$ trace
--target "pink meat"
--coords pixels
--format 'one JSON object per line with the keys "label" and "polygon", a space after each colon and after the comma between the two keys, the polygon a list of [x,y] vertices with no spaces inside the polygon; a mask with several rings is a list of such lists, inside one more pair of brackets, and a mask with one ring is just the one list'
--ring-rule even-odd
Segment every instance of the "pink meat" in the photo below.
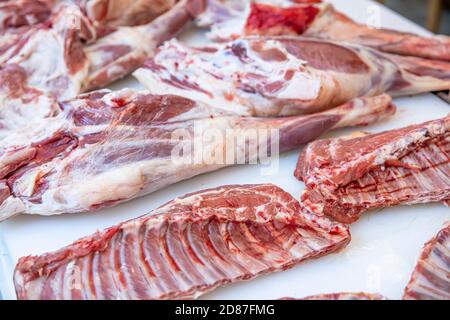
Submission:
{"label": "pink meat", "polygon": [[[55,118],[45,119],[38,124],[20,131],[0,142],[0,180],[1,184],[0,221],[19,213],[47,215],[76,212],[83,212],[111,206],[147,194],[171,184],[205,173],[236,164],[256,163],[267,155],[290,150],[312,141],[328,131],[338,128],[373,123],[393,114],[396,110],[388,96],[356,100],[329,111],[308,116],[277,118],[245,117],[184,98],[170,95],[158,96],[143,92],[123,90],[117,92],[101,91],[87,94],[61,104],[64,111]],[[202,150],[203,156],[197,157],[198,150]]]}
{"label": "pink meat", "polygon": [[356,22],[337,10],[330,4],[319,1],[305,1],[301,4],[297,1],[283,0],[277,0],[270,4],[266,1],[254,0],[209,0],[209,5],[207,10],[199,20],[199,25],[211,27],[210,37],[219,41],[227,41],[241,36],[256,35],[264,36],[295,35],[320,39],[353,43],[371,47],[384,52],[439,60],[450,61],[450,37],[442,35],[425,37],[414,34],[379,28],[374,28]]}
{"label": "pink meat", "polygon": [[9,0],[0,2],[0,30],[4,29],[13,28],[37,24],[46,21],[49,17],[52,11],[52,7],[57,0]]}
{"label": "pink meat", "polygon": [[402,96],[426,92],[450,89],[450,63],[411,57],[405,57],[381,53],[365,47],[297,37],[242,38],[229,43],[193,48],[174,40],[167,42],[157,50],[156,55],[147,60],[144,66],[135,72],[134,76],[154,94],[175,94],[247,115],[266,116],[287,116],[312,113],[335,107],[357,97],[378,95],[386,92],[395,96]]}
{"label": "pink meat", "polygon": [[18,299],[156,299],[195,298],[222,285],[244,280],[250,280],[258,276],[291,268],[305,260],[317,258],[341,250],[351,241],[348,227],[331,221],[323,217],[317,217],[304,210],[292,196],[276,186],[268,184],[263,185],[225,186],[191,194],[174,200],[142,217],[129,221],[82,239],[69,246],[58,251],[40,256],[21,258],[17,265],[14,277]]}
{"label": "pink meat", "polygon": [[428,242],[425,246],[409,283],[406,288],[403,298],[407,300],[450,300],[450,254],[449,250],[450,246],[450,225],[449,225],[439,232],[437,236]]}
{"label": "pink meat", "polygon": [[284,300],[386,300],[386,298],[381,295],[377,294],[363,293],[336,293],[332,294],[325,294],[310,296],[301,299],[287,298],[282,299]]}
{"label": "pink meat", "polygon": [[199,12],[203,9],[203,0],[182,0],[168,12],[149,24],[133,27],[122,27],[89,45],[84,44],[84,40],[95,40],[98,35],[95,25],[77,5],[64,2],[55,8],[51,18],[51,23],[43,23],[32,26],[17,28],[0,32],[0,80],[0,126],[0,139],[33,121],[55,116],[61,111],[57,102],[73,98],[81,92],[89,91],[95,87],[103,87],[122,77],[126,76],[140,66],[149,55],[165,40],[174,36]]}
{"label": "pink meat", "polygon": [[318,141],[310,144],[300,157],[295,176],[306,183],[307,189],[302,196],[303,201],[317,212],[322,212],[342,222],[351,223],[358,219],[362,213],[370,209],[387,207],[403,204],[413,204],[446,201],[450,200],[450,115],[445,118],[396,130],[355,138],[343,138]]}

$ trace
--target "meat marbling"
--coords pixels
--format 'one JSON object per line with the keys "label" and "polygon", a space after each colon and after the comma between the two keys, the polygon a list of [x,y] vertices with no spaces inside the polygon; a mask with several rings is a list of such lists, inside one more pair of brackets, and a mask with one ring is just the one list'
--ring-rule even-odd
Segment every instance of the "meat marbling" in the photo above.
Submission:
{"label": "meat marbling", "polygon": [[65,3],[59,6],[59,10],[52,13],[51,24],[46,23],[0,32],[0,138],[5,137],[13,131],[24,126],[32,120],[55,116],[61,111],[57,102],[75,97],[79,93],[103,86],[129,74],[142,64],[147,57],[165,40],[174,36],[199,12],[203,9],[203,0],[182,0],[170,11],[148,24],[134,27],[122,27],[89,45],[84,45],[80,38],[92,38],[96,31],[91,22],[77,5]]}
{"label": "meat marbling", "polygon": [[176,0],[9,0],[5,1],[0,1],[0,30],[35,25],[47,21],[53,12],[57,11],[60,4],[64,5],[68,3],[77,5],[100,33],[110,31],[119,26],[132,26],[148,23],[174,6]]}
{"label": "meat marbling", "polygon": [[289,194],[274,185],[225,186],[199,192],[176,199],[142,217],[129,221],[82,239],[67,247],[55,252],[33,257],[24,257],[18,262],[14,278],[18,299],[156,299],[195,298],[222,285],[244,280],[250,280],[258,276],[291,268],[304,260],[317,258],[337,251],[345,247],[351,239],[348,227],[308,212]]}
{"label": "meat marbling", "polygon": [[300,157],[295,176],[306,183],[307,188],[302,195],[302,201],[316,213],[324,213],[342,222],[351,223],[358,219],[366,210],[391,206],[446,201],[450,200],[450,115],[445,118],[382,133],[353,138],[342,138],[317,141],[308,145]]}
{"label": "meat marbling", "polygon": [[242,38],[229,43],[195,48],[187,46],[175,40],[169,41],[159,48],[154,56],[148,59],[143,67],[137,70],[133,75],[154,94],[175,94],[210,104],[214,106],[248,115],[265,116],[286,116],[313,113],[334,107],[357,97],[378,95],[386,92],[395,96],[401,96],[426,92],[450,89],[450,63],[425,59],[387,54],[362,46],[341,44],[326,41],[297,37]]}
{"label": "meat marbling", "polygon": [[450,223],[439,232],[437,236],[428,242],[425,246],[409,283],[406,288],[403,298],[407,300],[450,300]]}
{"label": "meat marbling", "polygon": [[386,298],[379,294],[366,293],[360,292],[362,293],[342,293],[324,294],[309,296],[301,299],[289,298],[285,298],[282,300],[386,300]]}
{"label": "meat marbling", "polygon": [[414,34],[380,28],[357,23],[344,14],[336,10],[331,4],[323,3],[314,0],[301,3],[297,1],[281,0],[270,1],[264,0],[209,0],[208,8],[199,20],[199,25],[211,27],[210,37],[219,41],[225,41],[242,36],[255,35],[299,35],[327,40],[355,43],[372,47],[381,51],[398,54],[440,60],[450,61],[450,37],[442,35],[426,37]]}
{"label": "meat marbling", "polygon": [[[263,160],[260,152],[274,154],[292,149],[316,139],[322,134],[336,128],[370,124],[395,113],[390,97],[385,95],[374,98],[358,99],[334,109],[313,115],[281,118],[267,118],[245,117],[177,96],[157,96],[147,93],[125,89],[117,92],[101,91],[84,95],[62,104],[63,113],[54,118],[42,120],[0,141],[0,220],[22,213],[46,215],[89,211],[114,205],[154,191],[171,184],[204,173],[235,164],[256,163],[256,159]],[[207,147],[196,150],[204,142]]]}

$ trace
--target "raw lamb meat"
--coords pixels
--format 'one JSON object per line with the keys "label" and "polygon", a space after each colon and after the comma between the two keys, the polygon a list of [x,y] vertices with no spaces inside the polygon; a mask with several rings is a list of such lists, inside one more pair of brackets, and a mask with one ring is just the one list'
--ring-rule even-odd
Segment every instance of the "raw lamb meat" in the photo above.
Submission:
{"label": "raw lamb meat", "polygon": [[450,300],[450,270],[449,266],[450,256],[450,224],[440,231],[436,237],[428,242],[425,246],[419,261],[404,294],[404,299],[409,300]]}
{"label": "raw lamb meat", "polygon": [[300,116],[288,118],[263,118],[245,117],[177,96],[160,96],[125,89],[117,92],[101,91],[84,95],[62,104],[63,113],[54,118],[45,119],[22,130],[0,142],[0,220],[22,213],[48,215],[89,211],[113,205],[147,194],[184,179],[232,165],[270,161],[269,156],[298,147],[317,138],[322,134],[336,128],[370,124],[393,114],[396,110],[388,96],[359,99],[329,111],[308,116]]}
{"label": "raw lamb meat", "polygon": [[136,71],[133,75],[154,94],[176,94],[221,108],[247,115],[266,116],[286,116],[313,113],[334,107],[357,97],[378,95],[387,92],[396,96],[415,94],[431,91],[450,89],[450,63],[386,54],[364,47],[296,37],[263,37],[239,39],[229,43],[195,48],[189,47],[175,40],[167,42],[159,48],[156,54],[147,60],[144,66]]}
{"label": "raw lamb meat", "polygon": [[350,242],[348,227],[308,212],[289,194],[271,184],[260,185],[226,186],[194,193],[174,200],[142,217],[129,221],[82,239],[69,246],[58,251],[40,256],[21,258],[17,265],[14,278],[18,299],[84,299],[88,300],[145,299],[180,299],[195,298],[222,285],[244,280],[250,280],[258,276],[291,268],[305,260],[317,258],[341,250]]}
{"label": "raw lamb meat", "polygon": [[0,30],[36,24],[47,20],[51,14],[52,8],[56,0],[12,0],[6,1],[2,0],[0,3]]}
{"label": "raw lamb meat", "polygon": [[90,63],[89,74],[86,80],[83,84],[83,91],[87,91],[103,87],[114,81],[119,79],[131,73],[143,64],[147,58],[153,54],[158,46],[165,41],[175,36],[191,21],[200,13],[204,10],[204,0],[181,0],[172,9],[149,24],[135,27],[123,27],[112,33],[100,39],[90,46],[85,48],[86,55]]}
{"label": "raw lamb meat", "polygon": [[320,295],[310,296],[300,299],[286,298],[282,300],[386,300],[386,298],[381,295],[377,294],[361,293],[336,293],[334,294],[324,294]]}
{"label": "raw lamb meat", "polygon": [[75,0],[83,9],[89,19],[102,28],[113,28],[121,26],[133,26],[147,24],[165,12],[172,8],[175,4],[177,0]]}
{"label": "raw lamb meat", "polygon": [[357,23],[342,13],[337,11],[331,4],[319,3],[322,1],[302,1],[303,3],[285,0],[281,1],[221,0],[209,0],[208,9],[200,19],[199,26],[211,26],[210,38],[220,41],[234,39],[241,36],[256,35],[299,35],[327,40],[355,43],[372,47],[381,51],[398,54],[441,60],[450,61],[450,36],[435,36],[425,37],[414,34],[372,27]]}
{"label": "raw lamb meat", "polygon": [[72,98],[80,92],[83,80],[87,77],[89,64],[78,36],[78,27],[70,22],[77,20],[81,23],[86,22],[78,8],[73,6],[61,6],[59,11],[54,13],[52,26],[44,24],[33,27],[25,27],[16,29],[12,32],[3,32],[0,41],[0,137],[4,137],[12,131],[25,125],[35,118],[43,118],[55,115],[60,111],[56,101]]}
{"label": "raw lamb meat", "polygon": [[85,18],[77,5],[60,5],[60,11],[53,13],[51,25],[44,24],[25,28],[18,28],[13,31],[4,32],[0,40],[0,138],[5,137],[13,131],[26,125],[32,120],[55,116],[61,111],[57,102],[73,98],[78,94],[99,86],[104,86],[132,72],[143,63],[146,57],[152,53],[161,42],[176,35],[202,8],[203,0],[183,0],[167,13],[158,18],[150,24],[136,27],[123,27],[87,47],[82,45],[80,29],[86,39],[96,32],[89,20]]}
{"label": "raw lamb meat", "polygon": [[307,189],[302,196],[302,201],[316,213],[324,213],[342,222],[351,223],[358,219],[366,210],[391,206],[435,202],[450,200],[450,115],[445,118],[396,130],[361,137],[332,139],[314,142],[307,146],[299,160],[295,176],[306,183]]}
{"label": "raw lamb meat", "polygon": [[16,28],[16,27],[36,25],[49,19],[53,11],[58,11],[60,5],[71,4],[75,4],[81,9],[83,13],[101,33],[119,26],[131,26],[149,23],[157,17],[165,12],[175,5],[176,0],[10,0],[8,1],[0,1],[0,29]]}

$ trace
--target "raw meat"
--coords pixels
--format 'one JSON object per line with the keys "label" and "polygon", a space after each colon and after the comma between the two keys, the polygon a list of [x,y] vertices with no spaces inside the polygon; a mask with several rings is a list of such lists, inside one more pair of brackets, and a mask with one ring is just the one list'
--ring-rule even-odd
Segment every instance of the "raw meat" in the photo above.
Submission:
{"label": "raw meat", "polygon": [[133,26],[147,24],[165,12],[172,8],[175,4],[176,0],[76,0],[81,7],[82,7],[88,18],[101,28],[113,28],[121,26]]}
{"label": "raw meat", "polygon": [[199,26],[211,26],[210,38],[220,41],[234,39],[241,36],[256,35],[299,35],[327,40],[355,43],[372,47],[381,51],[398,54],[441,60],[450,61],[450,37],[444,35],[425,37],[413,34],[373,27],[357,23],[342,13],[338,12],[331,4],[319,3],[321,1],[303,1],[303,4],[285,0],[281,1],[219,0],[209,0],[209,8],[200,19]]}
{"label": "raw meat", "polygon": [[133,74],[153,94],[176,94],[221,108],[253,116],[285,116],[312,113],[335,107],[356,97],[377,95],[387,92],[396,96],[415,94],[446,89],[450,89],[450,63],[386,54],[364,47],[298,37],[275,37],[241,39],[229,43],[195,48],[189,47],[175,40],[167,42],[157,50],[156,55],[146,61],[145,65]]}
{"label": "raw meat", "polygon": [[36,25],[49,19],[53,11],[58,10],[59,5],[72,4],[76,4],[82,11],[85,16],[90,20],[100,33],[110,30],[120,26],[131,26],[149,23],[157,17],[165,12],[175,5],[176,0],[10,0],[8,1],[0,1],[0,30],[4,29]]}
{"label": "raw meat", "polygon": [[302,196],[303,202],[317,213],[324,213],[342,222],[348,223],[355,222],[365,210],[391,206],[435,202],[450,200],[450,115],[445,118],[383,133],[353,138],[343,138],[318,141],[310,144],[300,157],[295,176],[306,183],[307,189]]}
{"label": "raw meat", "polygon": [[112,33],[100,39],[90,46],[85,48],[86,54],[90,63],[89,74],[83,86],[84,92],[94,89],[101,88],[131,73],[143,64],[146,58],[152,55],[158,46],[165,41],[175,36],[197,15],[204,10],[204,0],[181,0],[170,11],[159,17],[150,24],[134,27],[123,27]]}
{"label": "raw meat", "polygon": [[381,295],[377,294],[361,293],[336,293],[334,294],[324,294],[320,295],[310,296],[300,299],[286,298],[282,300],[386,300],[386,298]]}
{"label": "raw meat", "polygon": [[48,19],[52,11],[52,7],[57,0],[10,0],[8,1],[0,1],[0,30],[5,29],[37,24],[38,23],[43,22]]}
{"label": "raw meat", "polygon": [[303,209],[291,195],[271,184],[259,185],[225,186],[188,195],[174,200],[142,217],[129,221],[82,239],[69,246],[58,251],[40,256],[21,258],[17,265],[14,277],[18,299],[86,299],[90,300],[143,299],[177,299],[195,298],[222,285],[244,280],[250,280],[258,276],[291,268],[304,260],[317,258],[341,250],[350,242],[348,227],[314,215]]}
{"label": "raw meat", "polygon": [[70,22],[77,20],[84,23],[81,13],[76,5],[61,6],[59,11],[54,13],[52,26],[45,24],[33,27],[14,28],[14,32],[3,32],[0,43],[0,137],[4,137],[12,131],[25,125],[33,119],[53,116],[60,111],[56,101],[72,98],[80,92],[83,80],[87,77],[89,64],[78,36],[78,26]]}
{"label": "raw meat", "polygon": [[55,116],[61,111],[57,102],[73,98],[78,94],[99,86],[104,86],[130,73],[142,64],[147,56],[151,54],[160,43],[169,38],[175,36],[202,8],[203,0],[185,0],[179,2],[172,10],[158,18],[150,24],[136,27],[123,27],[87,47],[82,45],[80,30],[84,38],[91,38],[96,31],[76,5],[60,5],[60,11],[53,13],[51,25],[43,24],[31,27],[18,28],[4,33],[0,39],[0,138],[7,136],[13,131],[26,125],[32,120]]}
{"label": "raw meat", "polygon": [[425,246],[421,256],[410,281],[407,287],[403,298],[407,300],[450,300],[450,270],[449,266],[450,256],[450,223],[444,229],[440,231],[436,237],[428,242]]}
{"label": "raw meat", "polygon": [[0,142],[0,220],[22,213],[46,215],[88,211],[111,206],[149,193],[190,177],[236,164],[268,162],[280,152],[292,149],[318,138],[322,134],[336,128],[370,124],[393,114],[396,110],[388,96],[356,100],[329,111],[312,115],[287,118],[261,118],[245,117],[177,96],[157,96],[144,92],[122,90],[117,92],[102,91],[90,93],[62,104],[63,113],[54,118],[42,120]]}

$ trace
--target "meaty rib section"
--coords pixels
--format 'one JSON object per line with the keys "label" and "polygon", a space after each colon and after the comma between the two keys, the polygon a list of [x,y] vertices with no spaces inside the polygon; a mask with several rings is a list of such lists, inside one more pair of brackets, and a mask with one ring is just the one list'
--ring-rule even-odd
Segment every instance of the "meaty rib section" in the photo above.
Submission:
{"label": "meaty rib section", "polygon": [[229,43],[193,48],[174,40],[167,42],[158,49],[157,53],[146,61],[145,65],[134,73],[135,77],[154,94],[175,94],[207,103],[216,107],[234,111],[245,115],[266,116],[286,116],[313,113],[334,107],[358,97],[379,95],[386,92],[398,96],[441,90],[450,89],[450,63],[386,54],[364,47],[296,37],[243,38]]}
{"label": "meaty rib section", "polygon": [[56,101],[71,98],[80,92],[83,80],[88,75],[88,63],[80,41],[77,26],[70,22],[76,21],[85,22],[78,8],[72,5],[62,6],[53,16],[52,25],[42,24],[37,26],[18,28],[12,31],[2,32],[0,38],[0,137],[4,137],[12,131],[29,123],[32,119],[50,117],[55,115],[60,111]]}
{"label": "meaty rib section", "polygon": [[114,205],[147,194],[171,184],[208,172],[232,165],[269,160],[280,152],[287,151],[314,140],[324,133],[337,128],[373,123],[393,114],[396,110],[388,96],[357,100],[326,112],[305,116],[278,118],[265,118],[245,117],[177,96],[157,96],[144,92],[124,90],[116,92],[101,91],[90,93],[62,104],[63,112],[55,118],[42,120],[39,124],[34,124],[0,142],[0,220],[21,213],[47,215],[89,211]]}
{"label": "meaty rib section", "polygon": [[53,253],[20,259],[15,270],[15,282],[18,299],[156,299],[195,298],[220,286],[291,268],[305,260],[317,258],[337,251],[345,247],[350,241],[349,227],[331,221],[324,217],[318,217],[305,210],[291,195],[274,185],[225,186],[203,191],[178,198],[143,216],[82,239],[67,247]]}
{"label": "meaty rib section", "polygon": [[403,298],[407,300],[450,300],[450,224],[440,231],[436,237],[431,240],[426,244],[410,281],[406,288],[405,293]]}
{"label": "meaty rib section", "polygon": [[300,157],[295,175],[306,184],[307,188],[302,197],[305,204],[318,213],[324,213],[342,222],[351,223],[358,219],[363,212],[370,209],[401,205],[446,201],[450,200],[450,115],[445,118],[396,130],[354,138],[343,138],[318,141],[310,144]]}
{"label": "meaty rib section", "polygon": [[262,0],[210,0],[207,10],[199,20],[199,26],[207,26],[211,28],[209,35],[212,39],[219,41],[227,41],[241,36],[256,35],[264,36],[297,35],[314,38],[353,43],[372,47],[378,50],[390,53],[440,60],[450,61],[450,37],[442,35],[425,37],[419,35],[380,28],[376,28],[362,24],[356,22],[334,8],[331,4],[318,3],[322,1],[306,1],[302,3],[295,3],[295,1],[283,0],[272,2]]}
{"label": "meaty rib section", "polygon": [[331,294],[325,294],[310,296],[300,299],[286,298],[282,300],[331,300],[335,301],[340,300],[362,300],[360,301],[367,300],[386,300],[386,298],[379,294],[363,293],[335,293]]}

